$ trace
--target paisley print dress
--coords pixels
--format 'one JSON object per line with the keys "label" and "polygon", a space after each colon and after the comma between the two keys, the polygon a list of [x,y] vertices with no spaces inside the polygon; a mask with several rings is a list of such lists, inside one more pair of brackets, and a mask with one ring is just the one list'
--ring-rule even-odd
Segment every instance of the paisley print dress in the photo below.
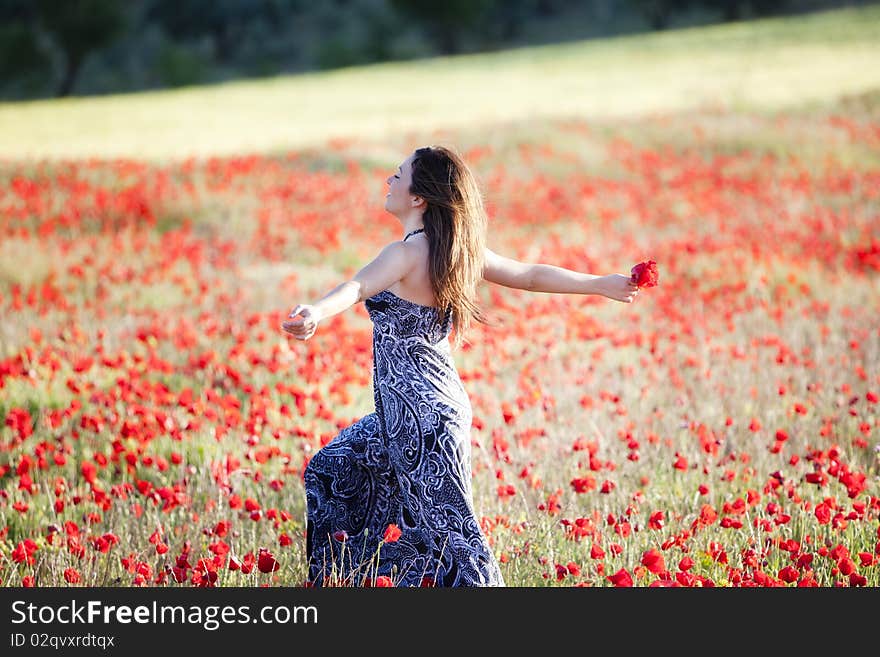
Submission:
{"label": "paisley print dress", "polygon": [[[499,567],[476,518],[472,500],[470,458],[471,406],[450,354],[448,336],[452,327],[450,313],[406,300],[385,289],[364,302],[373,325],[373,387],[375,410],[345,429],[310,459],[305,472],[307,547],[310,584],[317,586],[332,584],[363,586],[384,574],[397,586],[504,586]],[[398,541],[382,541],[384,532],[393,522],[402,532]]]}

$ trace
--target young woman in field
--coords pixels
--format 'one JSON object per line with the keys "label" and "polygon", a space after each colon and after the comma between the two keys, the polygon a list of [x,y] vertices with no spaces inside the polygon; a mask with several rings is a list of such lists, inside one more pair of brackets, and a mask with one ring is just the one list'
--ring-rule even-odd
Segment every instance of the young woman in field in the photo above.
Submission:
{"label": "young woman in field", "polygon": [[[297,305],[281,327],[300,341],[312,338],[320,322],[363,300],[373,325],[373,381],[375,410],[344,430],[310,459],[305,472],[308,575],[314,585],[333,583],[363,584],[365,580],[387,575],[398,586],[480,586],[504,584],[501,572],[474,513],[471,490],[470,438],[472,409],[452,358],[448,337],[454,325],[456,347],[473,321],[486,322],[477,302],[476,287],[481,279],[508,287],[546,293],[597,294],[622,302],[632,302],[639,290],[628,275],[595,276],[544,264],[527,264],[498,255],[485,247],[487,218],[475,178],[458,154],[444,147],[417,148],[388,179],[385,209],[400,221],[404,238],[387,245],[372,262],[313,304]],[[400,529],[392,534],[382,541],[390,524]]]}

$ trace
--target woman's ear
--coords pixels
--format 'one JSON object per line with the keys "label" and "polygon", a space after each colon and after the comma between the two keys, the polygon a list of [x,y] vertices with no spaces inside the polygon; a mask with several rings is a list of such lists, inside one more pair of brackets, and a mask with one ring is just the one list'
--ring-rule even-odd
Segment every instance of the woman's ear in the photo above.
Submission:
{"label": "woman's ear", "polygon": [[411,203],[413,207],[418,207],[424,204],[425,204],[425,202],[423,198],[418,196],[415,196],[411,197]]}

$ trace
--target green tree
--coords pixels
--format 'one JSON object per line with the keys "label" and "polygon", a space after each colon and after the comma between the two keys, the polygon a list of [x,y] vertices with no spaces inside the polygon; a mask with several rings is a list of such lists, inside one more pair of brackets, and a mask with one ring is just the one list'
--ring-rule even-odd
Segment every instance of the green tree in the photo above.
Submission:
{"label": "green tree", "polygon": [[66,96],[71,93],[82,66],[89,53],[109,45],[125,30],[126,22],[125,4],[112,0],[65,0],[61,3],[54,0],[36,0],[33,4],[37,24],[44,30],[65,56],[61,79],[57,92],[57,96]]}
{"label": "green tree", "polygon": [[629,4],[635,8],[644,18],[653,30],[663,30],[668,27],[674,11],[695,3],[689,3],[688,0],[629,0]]}
{"label": "green tree", "polygon": [[167,33],[175,39],[186,40],[209,35],[214,45],[214,51],[217,61],[223,64],[228,64],[234,59],[243,35],[249,24],[256,20],[264,18],[271,22],[280,20],[288,6],[297,4],[278,0],[153,0],[147,15],[149,20],[155,20],[160,23]]}
{"label": "green tree", "polygon": [[434,40],[441,53],[446,54],[454,54],[460,51],[462,33],[477,24],[488,12],[496,4],[496,0],[447,0],[440,2],[433,0],[391,0],[392,7],[403,15],[408,16],[420,23]]}
{"label": "green tree", "polygon": [[27,0],[0,0],[0,78],[4,83],[4,92],[9,92],[13,86],[19,85],[25,88],[25,96],[48,92],[46,81],[51,77],[51,62],[44,49],[40,47],[33,25],[34,17],[31,6]]}
{"label": "green tree", "polygon": [[785,13],[792,8],[787,0],[703,0],[702,4],[721,10],[723,21],[738,21],[746,17],[749,12],[757,16],[764,16]]}

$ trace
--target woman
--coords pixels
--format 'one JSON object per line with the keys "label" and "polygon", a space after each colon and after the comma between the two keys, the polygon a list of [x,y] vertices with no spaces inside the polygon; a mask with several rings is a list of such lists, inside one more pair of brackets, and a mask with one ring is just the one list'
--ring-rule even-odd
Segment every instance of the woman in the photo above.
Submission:
{"label": "woman", "polygon": [[[373,261],[313,305],[296,305],[282,327],[301,341],[311,338],[321,320],[339,313],[363,300],[373,324],[375,411],[348,427],[310,459],[304,476],[307,501],[307,552],[311,584],[368,584],[378,576],[389,576],[396,585],[480,586],[504,584],[497,562],[479,526],[472,504],[470,460],[471,406],[450,354],[449,334],[454,325],[456,347],[473,321],[486,322],[477,304],[476,287],[480,279],[513,288],[552,293],[596,294],[631,303],[639,291],[628,275],[595,276],[544,264],[527,264],[497,255],[485,246],[486,216],[478,186],[469,168],[455,152],[443,147],[417,148],[388,180],[385,208],[401,222],[404,238],[387,245]],[[390,524],[400,529],[398,540],[382,540]]]}

